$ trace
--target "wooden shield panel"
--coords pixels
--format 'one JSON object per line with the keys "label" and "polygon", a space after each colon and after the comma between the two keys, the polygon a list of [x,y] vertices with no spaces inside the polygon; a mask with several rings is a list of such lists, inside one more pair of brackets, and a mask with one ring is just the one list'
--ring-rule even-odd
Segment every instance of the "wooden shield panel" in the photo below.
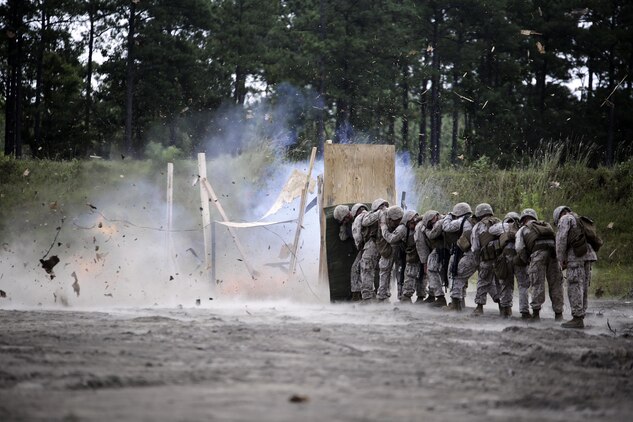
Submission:
{"label": "wooden shield panel", "polygon": [[383,198],[392,204],[396,204],[395,175],[395,149],[394,145],[336,144],[324,144],[324,170],[323,179],[319,181],[319,201],[321,229],[320,280],[329,284],[331,301],[340,301],[349,300],[351,291],[350,282],[351,267],[355,257],[355,250],[351,241],[341,242],[338,236],[339,223],[332,217],[333,208],[340,204],[352,204],[360,202],[369,204],[378,198]]}

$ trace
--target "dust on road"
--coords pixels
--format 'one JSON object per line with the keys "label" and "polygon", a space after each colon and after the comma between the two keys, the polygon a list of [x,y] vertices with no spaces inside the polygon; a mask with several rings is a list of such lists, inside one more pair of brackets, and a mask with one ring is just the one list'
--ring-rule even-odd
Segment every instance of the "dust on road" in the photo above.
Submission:
{"label": "dust on road", "polygon": [[425,420],[630,420],[633,409],[633,304],[621,302],[592,302],[584,331],[564,330],[546,311],[540,324],[529,324],[516,317],[504,322],[489,304],[483,317],[450,314],[417,305],[306,304],[287,302],[215,302],[203,307],[179,309],[110,309],[102,312],[71,310],[0,310],[0,420],[98,420],[207,421],[388,420],[392,421]]}

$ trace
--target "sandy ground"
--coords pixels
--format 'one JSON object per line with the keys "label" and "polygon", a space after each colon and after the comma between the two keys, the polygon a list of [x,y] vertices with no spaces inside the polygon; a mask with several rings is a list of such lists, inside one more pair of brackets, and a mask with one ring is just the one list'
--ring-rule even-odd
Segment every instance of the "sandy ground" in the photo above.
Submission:
{"label": "sandy ground", "polygon": [[548,308],[541,323],[529,324],[516,317],[503,322],[491,304],[483,317],[470,317],[470,309],[459,315],[429,309],[422,305],[381,304],[369,305],[337,304],[304,304],[288,302],[214,302],[201,307],[168,309],[50,310],[0,310],[0,421],[39,420],[256,421],[335,420],[339,421],[500,420],[630,420],[633,413],[633,304],[624,302],[592,301],[586,331],[562,330]]}

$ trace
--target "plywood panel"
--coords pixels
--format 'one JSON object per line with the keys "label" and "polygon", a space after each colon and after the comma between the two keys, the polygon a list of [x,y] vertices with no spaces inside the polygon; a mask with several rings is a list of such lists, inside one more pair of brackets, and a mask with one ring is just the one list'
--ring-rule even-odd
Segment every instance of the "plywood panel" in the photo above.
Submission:
{"label": "plywood panel", "polygon": [[396,204],[395,175],[395,147],[391,145],[345,144],[325,144],[324,149],[324,167],[323,208],[343,203],[370,202],[378,198],[383,198],[392,204]]}

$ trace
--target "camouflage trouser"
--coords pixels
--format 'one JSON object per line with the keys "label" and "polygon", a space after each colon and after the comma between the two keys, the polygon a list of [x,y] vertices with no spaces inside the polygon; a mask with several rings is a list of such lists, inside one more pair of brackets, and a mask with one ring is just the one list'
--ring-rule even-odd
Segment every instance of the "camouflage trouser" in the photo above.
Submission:
{"label": "camouflage trouser", "polygon": [[513,270],[516,277],[519,293],[519,309],[520,313],[529,313],[529,296],[530,280],[527,271],[527,266],[514,266]]}
{"label": "camouflage trouser", "polygon": [[375,298],[374,282],[376,273],[378,268],[379,254],[375,243],[373,240],[369,240],[364,246],[360,264],[361,272],[361,294],[363,300]]}
{"label": "camouflage trouser", "polygon": [[478,272],[477,287],[475,299],[475,303],[479,305],[485,305],[486,303],[488,293],[496,303],[499,299],[499,296],[495,279],[494,268],[495,262],[493,259],[488,261],[482,261],[479,263]]}
{"label": "camouflage trouser", "polygon": [[351,268],[351,279],[350,277],[351,285],[351,292],[361,292],[362,288],[361,275],[361,259],[363,253],[361,249],[357,254]]}
{"label": "camouflage trouser", "polygon": [[377,293],[377,298],[383,300],[381,299],[386,299],[392,295],[390,291],[391,287],[390,283],[392,274],[392,269],[394,261],[393,257],[387,258],[380,256],[379,261],[379,285]]}
{"label": "camouflage trouser", "polygon": [[569,262],[566,272],[568,285],[568,296],[571,309],[571,313],[573,317],[584,317],[587,309],[587,297],[591,274],[591,262],[579,261]]}
{"label": "camouflage trouser", "polygon": [[428,293],[428,278],[426,274],[424,274],[423,267],[420,263],[419,275],[416,280],[415,285],[415,290],[417,297],[424,298]]}
{"label": "camouflage trouser", "polygon": [[406,263],[404,280],[403,285],[403,296],[410,297],[415,293],[415,286],[420,273],[421,265],[419,262],[414,262],[412,263]]}
{"label": "camouflage trouser", "polygon": [[[449,272],[449,278],[452,278],[452,283],[451,298],[462,299],[465,298],[468,280],[475,272],[478,266],[477,260],[472,252],[466,252],[458,263],[457,270],[457,274],[453,277]],[[451,255],[449,263],[449,269],[452,268],[453,262],[455,258],[455,255]]]}
{"label": "camouflage trouser", "polygon": [[427,265],[428,271],[427,275],[429,286],[429,294],[430,294],[436,297],[444,295],[443,286],[441,276],[442,264],[438,255],[437,250],[434,249],[429,256],[427,260]]}
{"label": "camouflage trouser", "polygon": [[[516,254],[513,248],[508,250],[504,250],[503,254],[499,259],[505,260],[506,273],[503,279],[499,279],[498,289],[499,301],[500,306],[505,307],[513,307],[514,280],[516,271],[516,269],[513,264],[513,260]],[[524,312],[529,312],[529,307],[527,299],[527,289],[526,291],[525,301],[526,311]],[[525,267],[523,267],[523,272],[527,278]]]}
{"label": "camouflage trouser", "polygon": [[562,313],[564,303],[562,283],[562,274],[557,261],[553,253],[548,250],[537,250],[531,254],[528,269],[528,273],[532,290],[532,295],[531,306],[533,310],[540,310],[545,300],[545,280],[547,279],[549,294],[553,309],[555,313]]}

